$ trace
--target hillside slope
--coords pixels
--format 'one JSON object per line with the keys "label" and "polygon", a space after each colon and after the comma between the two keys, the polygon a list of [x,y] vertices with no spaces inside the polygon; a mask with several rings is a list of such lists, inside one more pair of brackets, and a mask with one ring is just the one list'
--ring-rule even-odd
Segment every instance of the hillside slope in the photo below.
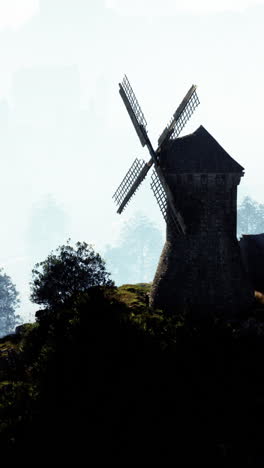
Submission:
{"label": "hillside slope", "polygon": [[264,306],[260,304],[250,311],[250,315],[230,324],[211,320],[194,323],[180,311],[173,316],[164,316],[161,311],[149,311],[147,303],[148,284],[123,285],[119,288],[93,288],[77,298],[72,308],[37,311],[37,323],[25,325],[19,329],[19,333],[0,340],[1,412],[0,436],[2,457],[6,457],[8,463],[64,462],[69,463],[197,463],[214,463],[246,460],[250,462],[264,461],[263,436],[264,404],[264,372],[263,368],[264,344]]}

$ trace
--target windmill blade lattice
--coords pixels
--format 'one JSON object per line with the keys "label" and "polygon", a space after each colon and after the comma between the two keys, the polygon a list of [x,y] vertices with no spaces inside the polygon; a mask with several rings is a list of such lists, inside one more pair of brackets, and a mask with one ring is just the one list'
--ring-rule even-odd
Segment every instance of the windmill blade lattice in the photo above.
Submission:
{"label": "windmill blade lattice", "polygon": [[196,108],[200,104],[198,96],[196,92],[196,87],[194,84],[190,89],[177,109],[174,114],[171,120],[165,129],[160,136],[158,141],[159,147],[167,140],[176,138],[181,132],[184,127],[190,118]]}
{"label": "windmill blade lattice", "polygon": [[181,131],[184,127],[192,115],[194,111],[199,104],[200,102],[198,96],[196,92],[194,92],[184,108],[184,111],[181,112],[178,117],[174,116],[176,123],[174,127],[173,133],[171,134],[170,139],[173,139],[177,137],[181,132]]}
{"label": "windmill blade lattice", "polygon": [[177,220],[172,214],[169,208],[168,203],[167,196],[165,191],[160,181],[160,179],[155,169],[153,169],[151,176],[151,188],[158,204],[164,219],[166,223],[171,222],[171,226],[175,228],[176,232],[181,233],[182,233],[182,228]]}
{"label": "windmill blade lattice", "polygon": [[137,189],[146,176],[151,166],[151,163],[147,163],[146,164],[144,160],[140,160],[136,158],[131,167],[125,176],[123,180],[114,194],[112,198],[114,198],[115,202],[119,205],[117,212],[120,214],[123,210],[131,198],[135,193]]}
{"label": "windmill blade lattice", "polygon": [[121,83],[119,83],[119,92],[125,105],[142,145],[147,147],[151,157],[150,161],[146,163],[142,160],[136,159],[129,170],[113,196],[114,200],[118,205],[117,213],[121,213],[124,209],[146,176],[151,166],[154,164],[155,168],[152,175],[151,187],[158,203],[165,221],[170,223],[178,233],[186,234],[186,226],[180,212],[177,209],[174,198],[165,176],[159,162],[158,153],[162,150],[161,145],[170,139],[177,137],[200,102],[196,93],[196,86],[192,86],[173,115],[172,119],[160,136],[158,149],[154,151],[153,147],[148,137],[146,128],[147,124],[146,120],[133,90],[126,75]]}
{"label": "windmill blade lattice", "polygon": [[129,115],[141,142],[142,146],[146,145],[148,141],[146,126],[147,128],[147,123],[141,108],[136,97],[134,92],[126,75],[125,75],[122,82],[119,86],[120,87],[119,92],[127,109]]}

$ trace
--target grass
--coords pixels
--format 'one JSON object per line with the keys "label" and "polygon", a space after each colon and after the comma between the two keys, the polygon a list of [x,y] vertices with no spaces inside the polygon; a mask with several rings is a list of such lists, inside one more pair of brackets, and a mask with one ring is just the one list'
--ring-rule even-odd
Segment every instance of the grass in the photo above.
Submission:
{"label": "grass", "polygon": [[143,310],[145,310],[148,305],[148,295],[150,291],[151,283],[139,283],[137,284],[125,284],[119,287],[117,291],[117,295],[119,300],[124,303],[130,308],[133,309],[133,313],[139,313]]}

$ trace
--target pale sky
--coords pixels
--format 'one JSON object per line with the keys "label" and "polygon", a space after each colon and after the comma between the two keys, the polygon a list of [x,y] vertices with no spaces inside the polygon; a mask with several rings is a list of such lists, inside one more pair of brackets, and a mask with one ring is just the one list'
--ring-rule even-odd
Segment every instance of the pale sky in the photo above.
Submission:
{"label": "pale sky", "polygon": [[162,2],[158,0],[110,0],[106,0],[105,4],[108,8],[112,8],[120,14],[127,15],[151,15],[166,16],[177,15],[178,13],[185,12],[198,14],[215,13],[228,11],[239,12],[243,12],[249,8],[257,5],[264,4],[263,0],[185,0],[184,2],[175,0],[163,0]]}
{"label": "pale sky", "polygon": [[148,122],[149,135],[154,147],[160,134],[191,84],[197,84],[201,104],[183,133],[190,133],[202,124],[233,158],[245,168],[245,175],[239,187],[239,199],[248,194],[258,202],[264,203],[263,174],[263,100],[264,64],[263,57],[264,35],[264,0],[179,1],[166,0],[0,0],[0,127],[2,219],[0,263],[16,284],[22,296],[21,312],[26,320],[36,308],[28,303],[28,284],[31,269],[36,261],[44,260],[51,249],[66,241],[68,237],[93,244],[96,250],[103,251],[105,245],[116,242],[121,226],[139,210],[164,229],[164,223],[149,186],[149,177],[121,216],[117,214],[111,197],[135,158],[150,158],[141,146],[118,92],[118,83],[127,73]]}
{"label": "pale sky", "polygon": [[16,29],[32,18],[38,11],[39,4],[38,0],[0,0],[0,29],[10,28],[12,29]]}

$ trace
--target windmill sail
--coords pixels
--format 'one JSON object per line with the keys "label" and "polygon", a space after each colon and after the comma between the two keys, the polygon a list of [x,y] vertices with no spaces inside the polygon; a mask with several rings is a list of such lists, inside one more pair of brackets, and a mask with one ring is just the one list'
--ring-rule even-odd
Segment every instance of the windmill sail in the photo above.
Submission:
{"label": "windmill sail", "polygon": [[125,176],[123,180],[114,194],[113,197],[115,201],[118,205],[117,213],[121,214],[127,204],[132,197],[135,193],[137,189],[146,176],[152,164],[152,159],[148,164],[143,160],[139,160],[136,158],[131,167]]}
{"label": "windmill sail", "polygon": [[161,182],[159,177],[154,167],[151,177],[151,188],[155,197],[163,217],[166,223],[170,222],[172,229],[174,226],[175,231],[179,233],[183,233],[183,221],[179,213],[176,212],[177,216],[174,215],[169,207],[168,199],[165,191],[161,183]]}
{"label": "windmill sail", "polygon": [[196,91],[197,86],[193,85],[189,90],[184,98],[181,103],[176,110],[171,120],[162,133],[158,140],[159,147],[166,141],[177,137],[188,121],[196,108],[200,104]]}
{"label": "windmill sail", "polygon": [[119,82],[119,88],[120,86],[119,92],[122,98],[135,129],[141,142],[142,146],[145,146],[148,142],[147,132],[146,128],[147,124],[146,120],[140,106],[133,90],[126,75],[125,75],[123,80],[121,84]]}
{"label": "windmill sail", "polygon": [[193,113],[199,102],[196,92],[196,86],[192,86],[175,112],[171,121],[164,130],[159,139],[159,145],[157,151],[154,150],[148,137],[146,128],[147,124],[143,113],[126,75],[119,87],[119,92],[123,100],[133,124],[141,142],[142,146],[147,146],[151,157],[150,161],[146,163],[142,160],[136,159],[113,196],[118,206],[117,212],[120,214],[135,193],[139,186],[146,176],[153,163],[155,167],[151,186],[165,220],[165,221],[172,221],[178,233],[186,234],[186,227],[182,217],[176,208],[172,193],[164,175],[157,156],[161,145],[170,138],[178,136],[180,132]]}

